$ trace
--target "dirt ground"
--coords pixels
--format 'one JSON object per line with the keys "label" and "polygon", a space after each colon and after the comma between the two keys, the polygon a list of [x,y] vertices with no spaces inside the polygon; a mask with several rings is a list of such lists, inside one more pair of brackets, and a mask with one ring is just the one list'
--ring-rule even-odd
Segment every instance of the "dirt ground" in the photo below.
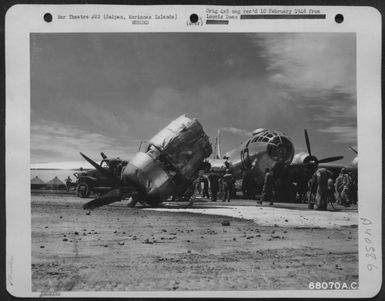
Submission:
{"label": "dirt ground", "polygon": [[[32,195],[32,291],[46,291],[52,289],[56,291],[161,291],[184,290],[256,290],[307,289],[309,282],[324,281],[334,281],[347,282],[358,281],[358,252],[357,225],[337,226],[331,228],[284,226],[277,225],[265,226],[251,220],[227,216],[182,212],[159,211],[125,207],[121,202],[87,212],[81,208],[85,200],[65,195]],[[194,205],[206,207],[207,211],[223,204],[208,203]],[[229,205],[235,206],[235,201]]]}

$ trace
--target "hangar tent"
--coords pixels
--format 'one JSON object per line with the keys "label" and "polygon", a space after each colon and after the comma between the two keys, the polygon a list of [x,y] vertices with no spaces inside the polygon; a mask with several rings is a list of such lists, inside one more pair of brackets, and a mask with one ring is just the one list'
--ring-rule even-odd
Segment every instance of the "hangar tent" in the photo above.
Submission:
{"label": "hangar tent", "polygon": [[56,175],[53,179],[46,183],[46,185],[48,188],[57,190],[58,189],[66,189],[66,186]]}
{"label": "hangar tent", "polygon": [[35,176],[35,177],[31,179],[31,189],[40,189],[45,187],[45,182],[42,180],[37,176]]}

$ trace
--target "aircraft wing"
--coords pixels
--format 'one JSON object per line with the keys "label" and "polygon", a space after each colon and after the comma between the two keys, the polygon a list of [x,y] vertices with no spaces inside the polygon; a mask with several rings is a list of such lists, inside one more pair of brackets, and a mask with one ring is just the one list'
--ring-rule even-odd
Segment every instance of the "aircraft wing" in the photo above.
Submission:
{"label": "aircraft wing", "polygon": [[[290,182],[294,182],[301,183],[303,186],[311,178],[315,170],[317,165],[311,164],[301,163],[303,164],[292,164],[288,165],[283,168],[282,175],[277,175],[283,177]],[[325,163],[323,164],[318,164],[318,168],[325,168],[333,174],[333,179],[337,178],[342,168],[344,168],[348,171],[357,172],[357,168],[348,165],[338,164],[329,164]]]}

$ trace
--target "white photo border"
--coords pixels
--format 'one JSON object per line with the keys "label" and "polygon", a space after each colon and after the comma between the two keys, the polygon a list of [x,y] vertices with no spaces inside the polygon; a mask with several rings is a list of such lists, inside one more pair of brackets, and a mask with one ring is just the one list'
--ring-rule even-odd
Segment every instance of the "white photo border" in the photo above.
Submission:
{"label": "white photo border", "polygon": [[[364,201],[358,203],[359,223],[358,229],[359,239],[359,288],[355,290],[299,290],[243,291],[127,292],[60,292],[60,297],[236,297],[250,298],[263,297],[318,297],[351,298],[376,296],[382,285],[382,252],[381,248],[382,228],[382,175],[381,164],[382,160],[381,91],[381,14],[373,7],[356,7],[296,6],[295,8],[317,9],[326,15],[326,19],[298,20],[233,20],[227,25],[206,25],[203,21],[207,7],[228,8],[223,6],[200,5],[192,6],[165,5],[159,6],[85,5],[15,5],[9,9],[6,15],[5,34],[6,74],[6,272],[8,293],[18,297],[40,297],[40,292],[32,292],[31,279],[31,238],[30,167],[30,33],[101,32],[271,32],[354,32],[357,38],[357,130],[360,155],[359,182],[359,199]],[[83,20],[57,20],[57,14],[121,14],[128,11],[132,14],[176,14],[178,18],[171,20],[164,19],[152,20],[147,26],[134,26],[127,22],[104,20],[99,21]],[[189,22],[190,13],[196,13],[203,24],[192,26]],[[339,13],[345,16],[344,24],[337,24],[333,18]],[[50,23],[44,22],[43,15],[48,12],[52,14],[54,20]],[[272,8],[272,6],[247,6],[251,8]],[[230,8],[242,8],[242,6],[230,6]],[[288,8],[282,5],[273,8]],[[369,270],[369,265],[378,267]],[[369,251],[371,246],[376,251]],[[375,253],[375,259],[370,254]]]}

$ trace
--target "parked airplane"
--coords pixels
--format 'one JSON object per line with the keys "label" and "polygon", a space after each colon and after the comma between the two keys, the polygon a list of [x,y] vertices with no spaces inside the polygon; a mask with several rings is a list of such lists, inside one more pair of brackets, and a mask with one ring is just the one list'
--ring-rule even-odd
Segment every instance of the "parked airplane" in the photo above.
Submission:
{"label": "parked airplane", "polygon": [[314,171],[314,168],[320,164],[341,160],[344,156],[336,156],[325,158],[320,160],[312,154],[309,136],[305,128],[305,139],[308,153],[302,152],[294,155],[295,151],[293,144],[288,136],[281,132],[273,130],[269,130],[261,128],[254,131],[249,139],[237,148],[230,151],[221,159],[211,159],[209,160],[214,170],[220,171],[229,168],[234,177],[238,179],[243,177],[244,171],[249,170],[252,172],[258,186],[262,185],[266,168],[274,169],[281,174],[285,173],[291,181],[298,181],[303,178],[309,178]]}

